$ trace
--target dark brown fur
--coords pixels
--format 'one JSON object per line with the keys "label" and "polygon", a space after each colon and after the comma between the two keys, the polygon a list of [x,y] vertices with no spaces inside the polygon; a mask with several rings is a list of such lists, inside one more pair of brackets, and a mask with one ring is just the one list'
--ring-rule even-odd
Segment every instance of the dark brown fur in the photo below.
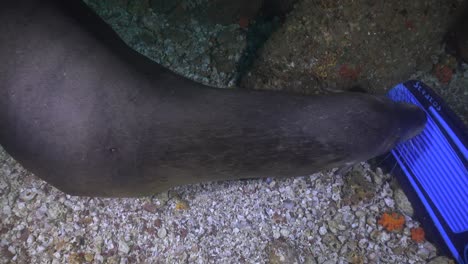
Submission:
{"label": "dark brown fur", "polygon": [[[292,176],[305,175],[322,169],[366,160],[389,150],[400,140],[413,136],[421,130],[425,121],[424,113],[415,107],[396,104],[386,99],[369,95],[352,93],[323,96],[300,96],[274,92],[222,89],[207,87],[174,74],[133,51],[124,44],[108,26],[78,1],[67,1],[67,6],[46,0],[4,0],[0,5],[0,142],[11,155],[33,173],[69,194],[95,196],[139,196],[152,194],[177,185],[206,181],[273,176]],[[71,13],[68,5],[74,5]]]}

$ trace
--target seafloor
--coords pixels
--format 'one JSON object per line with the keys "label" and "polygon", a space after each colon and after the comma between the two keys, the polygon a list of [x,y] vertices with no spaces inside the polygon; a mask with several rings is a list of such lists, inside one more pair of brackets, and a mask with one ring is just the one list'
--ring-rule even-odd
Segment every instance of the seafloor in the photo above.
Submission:
{"label": "seafloor", "polygon": [[[454,263],[449,257],[444,257],[430,241],[415,241],[410,230],[422,226],[413,217],[413,209],[391,174],[372,168],[366,163],[359,164],[345,177],[335,175],[332,170],[295,178],[218,182],[176,187],[165,193],[142,199],[108,199],[73,197],[64,194],[26,171],[0,148],[0,263],[433,263]],[[185,76],[213,86],[282,90],[307,94],[340,91],[357,85],[373,93],[383,93],[397,83],[411,78],[422,80],[441,94],[464,122],[468,124],[468,67],[444,51],[443,35],[449,29],[461,1],[316,1],[312,0],[286,1],[290,6],[280,6],[273,12],[262,7],[262,1],[240,1],[223,16],[209,5],[226,4],[230,1],[171,1],[87,0],[89,4],[112,25],[131,46],[160,63]],[[388,231],[378,223],[385,212],[403,214],[405,222],[401,230]]]}

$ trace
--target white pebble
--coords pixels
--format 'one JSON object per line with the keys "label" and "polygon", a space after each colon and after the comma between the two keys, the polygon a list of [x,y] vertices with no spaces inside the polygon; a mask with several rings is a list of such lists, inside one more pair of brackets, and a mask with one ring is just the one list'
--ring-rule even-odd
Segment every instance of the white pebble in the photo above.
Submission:
{"label": "white pebble", "polygon": [[273,230],[273,237],[276,239],[278,239],[281,235],[279,231],[277,230]]}
{"label": "white pebble", "polygon": [[158,237],[162,239],[162,238],[166,237],[167,233],[166,229],[164,228],[160,228],[157,233]]}
{"label": "white pebble", "polygon": [[120,252],[124,254],[128,254],[130,250],[129,246],[123,241],[119,241],[118,249],[119,251]]}
{"label": "white pebble", "polygon": [[394,204],[395,204],[394,200],[391,198],[385,198],[384,200],[386,205],[391,208],[394,208]]}
{"label": "white pebble", "polygon": [[9,252],[13,254],[16,254],[16,250],[14,246],[9,246],[8,249]]}
{"label": "white pebble", "polygon": [[327,227],[326,229],[325,225],[322,225],[319,229],[319,234],[323,236],[323,235],[327,234]]}

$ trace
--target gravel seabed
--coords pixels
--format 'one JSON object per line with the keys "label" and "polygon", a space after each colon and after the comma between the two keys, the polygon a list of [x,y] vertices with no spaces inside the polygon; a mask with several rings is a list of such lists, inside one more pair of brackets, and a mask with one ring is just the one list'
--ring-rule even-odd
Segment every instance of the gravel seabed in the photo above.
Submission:
{"label": "gravel seabed", "polygon": [[[0,148],[0,263],[7,263],[347,263],[428,263],[451,263],[447,257],[437,257],[437,249],[430,242],[416,243],[410,239],[410,228],[420,225],[406,214],[406,227],[400,232],[386,232],[376,222],[383,212],[398,211],[390,181],[391,177],[380,170],[372,171],[366,162],[356,166],[352,174],[362,178],[358,185],[331,170],[302,177],[279,179],[250,180],[200,184],[177,187],[153,197],[134,199],[121,199],[75,197],[66,195],[28,172],[9,156],[4,150]],[[357,200],[355,195],[363,191],[368,193]]]}

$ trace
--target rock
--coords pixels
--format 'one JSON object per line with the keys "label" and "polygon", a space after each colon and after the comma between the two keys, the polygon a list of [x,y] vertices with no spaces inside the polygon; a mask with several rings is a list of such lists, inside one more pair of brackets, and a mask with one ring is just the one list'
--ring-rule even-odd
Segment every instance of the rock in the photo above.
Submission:
{"label": "rock", "polygon": [[165,205],[168,201],[170,199],[169,194],[169,192],[165,191],[167,192],[162,192],[157,194],[155,197],[159,202],[161,205]]}
{"label": "rock", "polygon": [[150,0],[150,6],[153,10],[154,11],[162,13],[166,13],[170,12],[176,8],[180,3],[182,1],[178,0]]}
{"label": "rock", "polygon": [[118,247],[118,251],[123,254],[125,254],[125,255],[129,253],[130,249],[129,245],[124,241],[120,240],[122,241],[119,241]]}
{"label": "rock", "polygon": [[156,213],[158,208],[159,207],[154,204],[149,202],[148,202],[144,204],[143,203],[142,209],[148,212],[152,213]]}
{"label": "rock", "polygon": [[31,201],[32,200],[36,197],[37,193],[37,190],[33,189],[26,189],[21,192],[19,198],[24,201],[27,202]]}
{"label": "rock", "polygon": [[260,9],[263,1],[259,0],[240,0],[236,1],[226,0],[212,0],[210,4],[207,7],[207,14],[209,20],[216,24],[232,24],[236,23],[243,18],[248,20],[253,19]]}
{"label": "rock", "polygon": [[319,234],[322,236],[326,234],[327,234],[327,229],[325,225],[322,225],[319,229]]}
{"label": "rock", "polygon": [[159,228],[157,232],[158,237],[162,239],[165,238],[167,234],[167,230],[164,228]]}
{"label": "rock", "polygon": [[423,259],[428,259],[430,254],[432,253],[427,249],[423,247],[421,249],[420,247],[417,251],[418,256],[419,256]]}
{"label": "rock", "polygon": [[429,6],[424,0],[407,1],[403,0],[389,1],[382,0],[372,1],[343,1],[339,0],[329,1],[305,0],[298,2],[279,30],[275,31],[265,44],[251,70],[242,80],[242,86],[255,89],[284,90],[308,94],[325,93],[331,90],[338,91],[355,86],[359,86],[374,93],[386,91],[402,80],[406,79],[417,69],[428,70],[433,66],[429,56],[440,49],[443,37],[450,23],[455,9],[460,5],[460,1],[452,0],[433,0]]}
{"label": "rock", "polygon": [[412,206],[404,192],[399,188],[394,191],[393,196],[396,206],[400,211],[407,215],[411,217],[413,217],[414,213],[414,210]]}
{"label": "rock", "polygon": [[455,264],[455,262],[454,260],[444,256],[441,256],[437,257],[429,261],[428,264]]}
{"label": "rock", "polygon": [[120,262],[120,257],[118,256],[111,256],[106,259],[106,264],[116,264]]}
{"label": "rock", "polygon": [[279,239],[281,235],[281,233],[277,230],[273,230],[273,238],[275,239]]}
{"label": "rock", "polygon": [[81,254],[75,253],[77,252],[72,252],[68,257],[68,263],[73,264],[80,264],[84,262],[84,256]]}
{"label": "rock", "polygon": [[148,1],[129,1],[129,2],[126,7],[130,14],[135,15],[140,15],[140,16],[145,14],[150,6]]}
{"label": "rock", "polygon": [[94,254],[90,253],[85,253],[84,257],[87,262],[92,262],[94,259]]}
{"label": "rock", "polygon": [[289,263],[287,264],[299,263],[299,253],[294,246],[284,241],[274,240],[268,245],[266,249],[268,257],[268,263],[275,264],[284,264]]}
{"label": "rock", "polygon": [[446,49],[448,53],[452,54],[457,57],[458,60],[463,62],[468,63],[468,6],[466,2],[464,7],[459,15],[459,18],[450,29],[447,34],[445,39],[446,45]]}
{"label": "rock", "polygon": [[[238,60],[246,46],[245,33],[239,29],[238,21],[241,17],[248,20],[251,16],[256,14],[263,1],[258,0],[250,1],[238,1],[216,0],[212,1],[148,0],[143,1],[129,0],[122,4],[113,2],[120,2],[125,0],[86,0],[85,2],[99,14],[119,35],[129,45],[142,54],[181,75],[209,85],[221,87],[231,87],[237,77],[237,66]],[[222,43],[223,39],[228,39],[229,43]]]}

